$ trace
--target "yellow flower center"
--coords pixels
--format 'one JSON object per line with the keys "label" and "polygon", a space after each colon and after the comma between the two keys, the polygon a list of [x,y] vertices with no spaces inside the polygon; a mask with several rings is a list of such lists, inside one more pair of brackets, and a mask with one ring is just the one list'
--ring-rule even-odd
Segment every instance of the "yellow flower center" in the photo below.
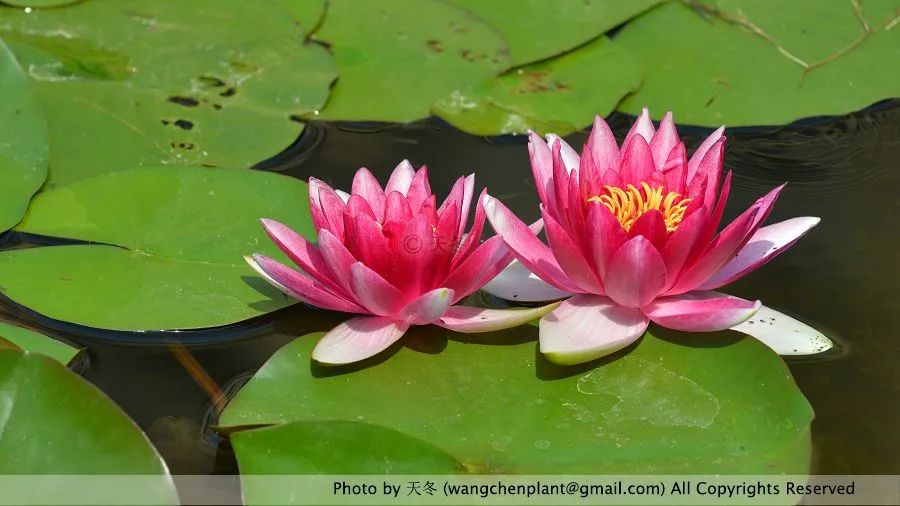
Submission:
{"label": "yellow flower center", "polygon": [[624,229],[628,231],[636,220],[644,213],[652,210],[661,211],[668,232],[673,232],[681,222],[691,198],[685,198],[677,192],[669,192],[663,195],[663,187],[652,188],[645,182],[640,182],[641,188],[637,188],[629,183],[625,189],[611,186],[605,186],[606,194],[589,197],[588,202],[599,202],[607,207],[615,216]]}

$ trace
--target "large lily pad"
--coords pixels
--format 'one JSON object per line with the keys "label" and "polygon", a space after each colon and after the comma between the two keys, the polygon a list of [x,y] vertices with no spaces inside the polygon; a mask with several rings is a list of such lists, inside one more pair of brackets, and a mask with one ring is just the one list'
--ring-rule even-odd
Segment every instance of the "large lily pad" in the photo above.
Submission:
{"label": "large lily pad", "polygon": [[44,355],[66,365],[81,351],[49,336],[4,322],[0,322],[0,339],[4,340],[14,345],[19,349]]}
{"label": "large lily pad", "polygon": [[451,91],[482,80],[509,66],[505,42],[492,27],[467,11],[438,0],[330,0],[324,22],[314,37],[329,44],[340,74],[324,109],[315,118],[333,120],[411,121],[428,116],[431,104]]}
{"label": "large lily pad", "polygon": [[[0,474],[37,475],[159,475],[158,479],[131,483],[135,488],[126,491],[132,498],[139,497],[148,504],[178,504],[177,496],[164,462],[137,426],[101,392],[54,360],[39,354],[0,350],[0,417],[0,456]],[[53,481],[41,482],[41,490],[23,489],[4,490],[4,499],[14,504],[16,499],[69,500],[79,491],[56,487]]]}
{"label": "large lily pad", "polygon": [[464,7],[491,23],[501,34],[509,46],[511,65],[517,66],[556,55],[580,45],[635,16],[661,1],[657,0],[602,1],[560,0],[549,2],[542,0],[519,0],[514,2],[474,0],[451,0],[455,4]]}
{"label": "large lily pad", "polygon": [[249,167],[278,153],[295,141],[303,127],[298,116],[321,108],[327,96],[329,84],[336,77],[334,65],[325,47],[303,42],[303,35],[287,9],[275,2],[263,7],[251,0],[200,0],[194,1],[92,0],[63,8],[36,11],[29,14],[13,9],[0,9],[0,31],[36,83],[47,113],[52,146],[50,182],[58,184],[100,173],[129,167],[168,164]]}
{"label": "large lily pad", "polygon": [[529,129],[563,135],[589,125],[595,114],[605,115],[614,109],[623,96],[637,89],[641,81],[641,67],[635,59],[605,36],[563,56],[517,69],[465,89],[456,90],[435,104],[433,112],[458,128],[477,135],[493,135],[525,132]]}
{"label": "large lily pad", "polygon": [[808,470],[810,454],[809,426],[813,412],[778,356],[754,339],[735,339],[733,335],[678,336],[678,343],[648,335],[626,354],[577,368],[564,368],[547,363],[536,350],[536,329],[527,326],[465,342],[451,338],[441,350],[442,332],[419,328],[406,336],[407,342],[431,342],[431,353],[423,353],[420,346],[393,348],[389,354],[352,368],[329,369],[310,362],[310,353],[321,333],[297,339],[276,353],[226,408],[219,425],[230,431],[249,425],[318,422],[323,429],[332,421],[356,421],[390,429],[440,448],[462,463],[469,472],[541,474],[545,473],[618,474],[670,473],[804,474]]}
{"label": "large lily pad", "polygon": [[783,124],[802,117],[852,112],[882,99],[900,96],[900,67],[885,63],[896,60],[900,37],[896,24],[900,18],[900,3],[890,0],[855,2],[823,2],[815,0],[777,1],[737,1],[697,3],[695,10],[677,1],[660,6],[626,25],[614,40],[636,55],[646,70],[643,86],[621,104],[624,111],[637,114],[646,105],[658,116],[671,109],[682,123],[710,126],[727,125]]}
{"label": "large lily pad", "polygon": [[300,232],[312,237],[305,182],[266,172],[186,167],[156,167],[113,172],[56,187],[37,196],[18,230],[27,233],[103,243],[97,244],[36,247],[0,253],[0,283],[4,294],[17,302],[51,318],[102,328],[125,330],[178,329],[218,326],[256,316],[292,304],[291,300],[262,280],[244,263],[242,256],[256,251],[281,255],[261,229],[258,219],[265,216],[286,222]]}
{"label": "large lily pad", "polygon": [[27,77],[5,44],[0,39],[0,115],[0,233],[12,227],[22,218],[33,194],[41,187],[47,176],[48,152],[47,131],[42,111]]}
{"label": "large lily pad", "polygon": [[275,0],[290,12],[294,19],[299,23],[305,34],[310,34],[318,25],[322,20],[326,11],[327,5],[327,0]]}

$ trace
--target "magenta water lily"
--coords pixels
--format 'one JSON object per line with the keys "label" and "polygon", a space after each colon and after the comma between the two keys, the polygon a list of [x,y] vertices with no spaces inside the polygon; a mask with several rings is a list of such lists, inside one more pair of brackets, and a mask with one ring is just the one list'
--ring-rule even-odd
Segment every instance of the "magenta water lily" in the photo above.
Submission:
{"label": "magenta water lily", "polygon": [[313,178],[308,181],[311,214],[318,236],[318,244],[313,244],[288,227],[276,221],[263,219],[262,223],[269,236],[298,267],[299,271],[260,254],[248,258],[248,263],[268,281],[289,295],[320,308],[364,315],[349,319],[326,334],[314,350],[312,359],[329,365],[359,361],[379,353],[395,342],[413,325],[435,324],[459,332],[482,332],[513,327],[542,316],[554,308],[556,304],[528,310],[496,310],[452,305],[477,290],[509,264],[513,257],[499,235],[481,241],[486,216],[480,202],[487,194],[482,191],[471,229],[465,232],[474,192],[474,175],[459,178],[442,204],[438,206],[430,188],[426,166],[416,170],[406,160],[396,167],[384,189],[367,169],[362,168],[355,174],[350,195]]}
{"label": "magenta water lily", "polygon": [[731,173],[722,176],[725,137],[721,128],[709,136],[688,160],[670,112],[655,130],[646,108],[624,139],[621,151],[607,124],[598,116],[580,156],[561,139],[550,135],[547,142],[531,133],[529,149],[548,245],[494,197],[485,196],[484,205],[488,219],[524,266],[562,295],[574,295],[540,320],[540,350],[553,362],[569,364],[591,360],[621,349],[641,337],[651,320],[664,327],[691,332],[724,330],[744,322],[760,309],[760,301],[749,301],[714,290],[738,279],[777,256],[820,221],[816,217],[801,217],[762,227],[784,185],[775,188],[717,233],[730,189]]}

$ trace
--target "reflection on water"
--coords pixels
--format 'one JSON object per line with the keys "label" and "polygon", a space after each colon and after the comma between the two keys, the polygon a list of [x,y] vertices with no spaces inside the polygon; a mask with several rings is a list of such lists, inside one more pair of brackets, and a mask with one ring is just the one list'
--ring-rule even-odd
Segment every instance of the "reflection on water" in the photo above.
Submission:
{"label": "reflection on water", "polygon": [[[900,417],[900,371],[895,364],[900,342],[894,311],[898,305],[897,266],[900,177],[900,107],[894,101],[845,118],[814,120],[778,128],[744,128],[728,132],[726,167],[736,173],[725,219],[732,219],[772,186],[789,181],[769,222],[805,215],[820,216],[823,222],[786,254],[728,288],[731,294],[758,299],[825,332],[841,346],[841,352],[814,358],[787,358],[795,377],[818,414],[813,426],[814,470],[821,473],[900,474],[900,434],[890,428]],[[299,306],[222,329],[134,334],[93,330],[51,321],[4,301],[6,317],[49,329],[87,347],[90,365],[83,374],[103,389],[147,431],[177,473],[236,472],[229,446],[208,427],[215,422],[207,380],[231,394],[276,350],[300,334],[330,329],[342,316]],[[365,165],[383,180],[403,157],[428,166],[434,191],[445,195],[455,178],[477,170],[476,187],[486,187],[526,221],[539,217],[524,136],[487,139],[465,135],[431,120],[410,125],[313,125],[293,148],[258,167],[305,179],[312,174],[338,188],[348,188],[355,169]],[[172,342],[185,343],[205,376],[185,368],[172,351]],[[696,146],[709,130],[689,128],[681,132],[688,146]],[[630,123],[629,118],[614,117],[611,122],[621,139]],[[581,146],[587,134],[582,132],[566,138],[574,146]],[[14,248],[22,239],[8,235],[3,245]],[[500,305],[504,302],[474,295],[484,305]]]}

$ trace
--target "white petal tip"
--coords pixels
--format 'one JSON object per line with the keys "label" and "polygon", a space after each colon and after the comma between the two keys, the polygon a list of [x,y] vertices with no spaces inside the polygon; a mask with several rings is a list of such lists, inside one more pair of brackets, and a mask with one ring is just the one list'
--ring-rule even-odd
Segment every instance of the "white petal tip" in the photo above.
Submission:
{"label": "white petal tip", "polygon": [[819,331],[791,317],[767,307],[763,305],[750,319],[731,329],[752,336],[765,344],[781,356],[796,356],[813,355],[829,351],[834,347],[834,343]]}
{"label": "white petal tip", "polygon": [[482,290],[491,295],[506,300],[522,302],[535,302],[550,301],[565,298],[572,294],[558,289],[548,284],[532,273],[522,264],[517,260],[513,260],[504,270],[485,285]]}

